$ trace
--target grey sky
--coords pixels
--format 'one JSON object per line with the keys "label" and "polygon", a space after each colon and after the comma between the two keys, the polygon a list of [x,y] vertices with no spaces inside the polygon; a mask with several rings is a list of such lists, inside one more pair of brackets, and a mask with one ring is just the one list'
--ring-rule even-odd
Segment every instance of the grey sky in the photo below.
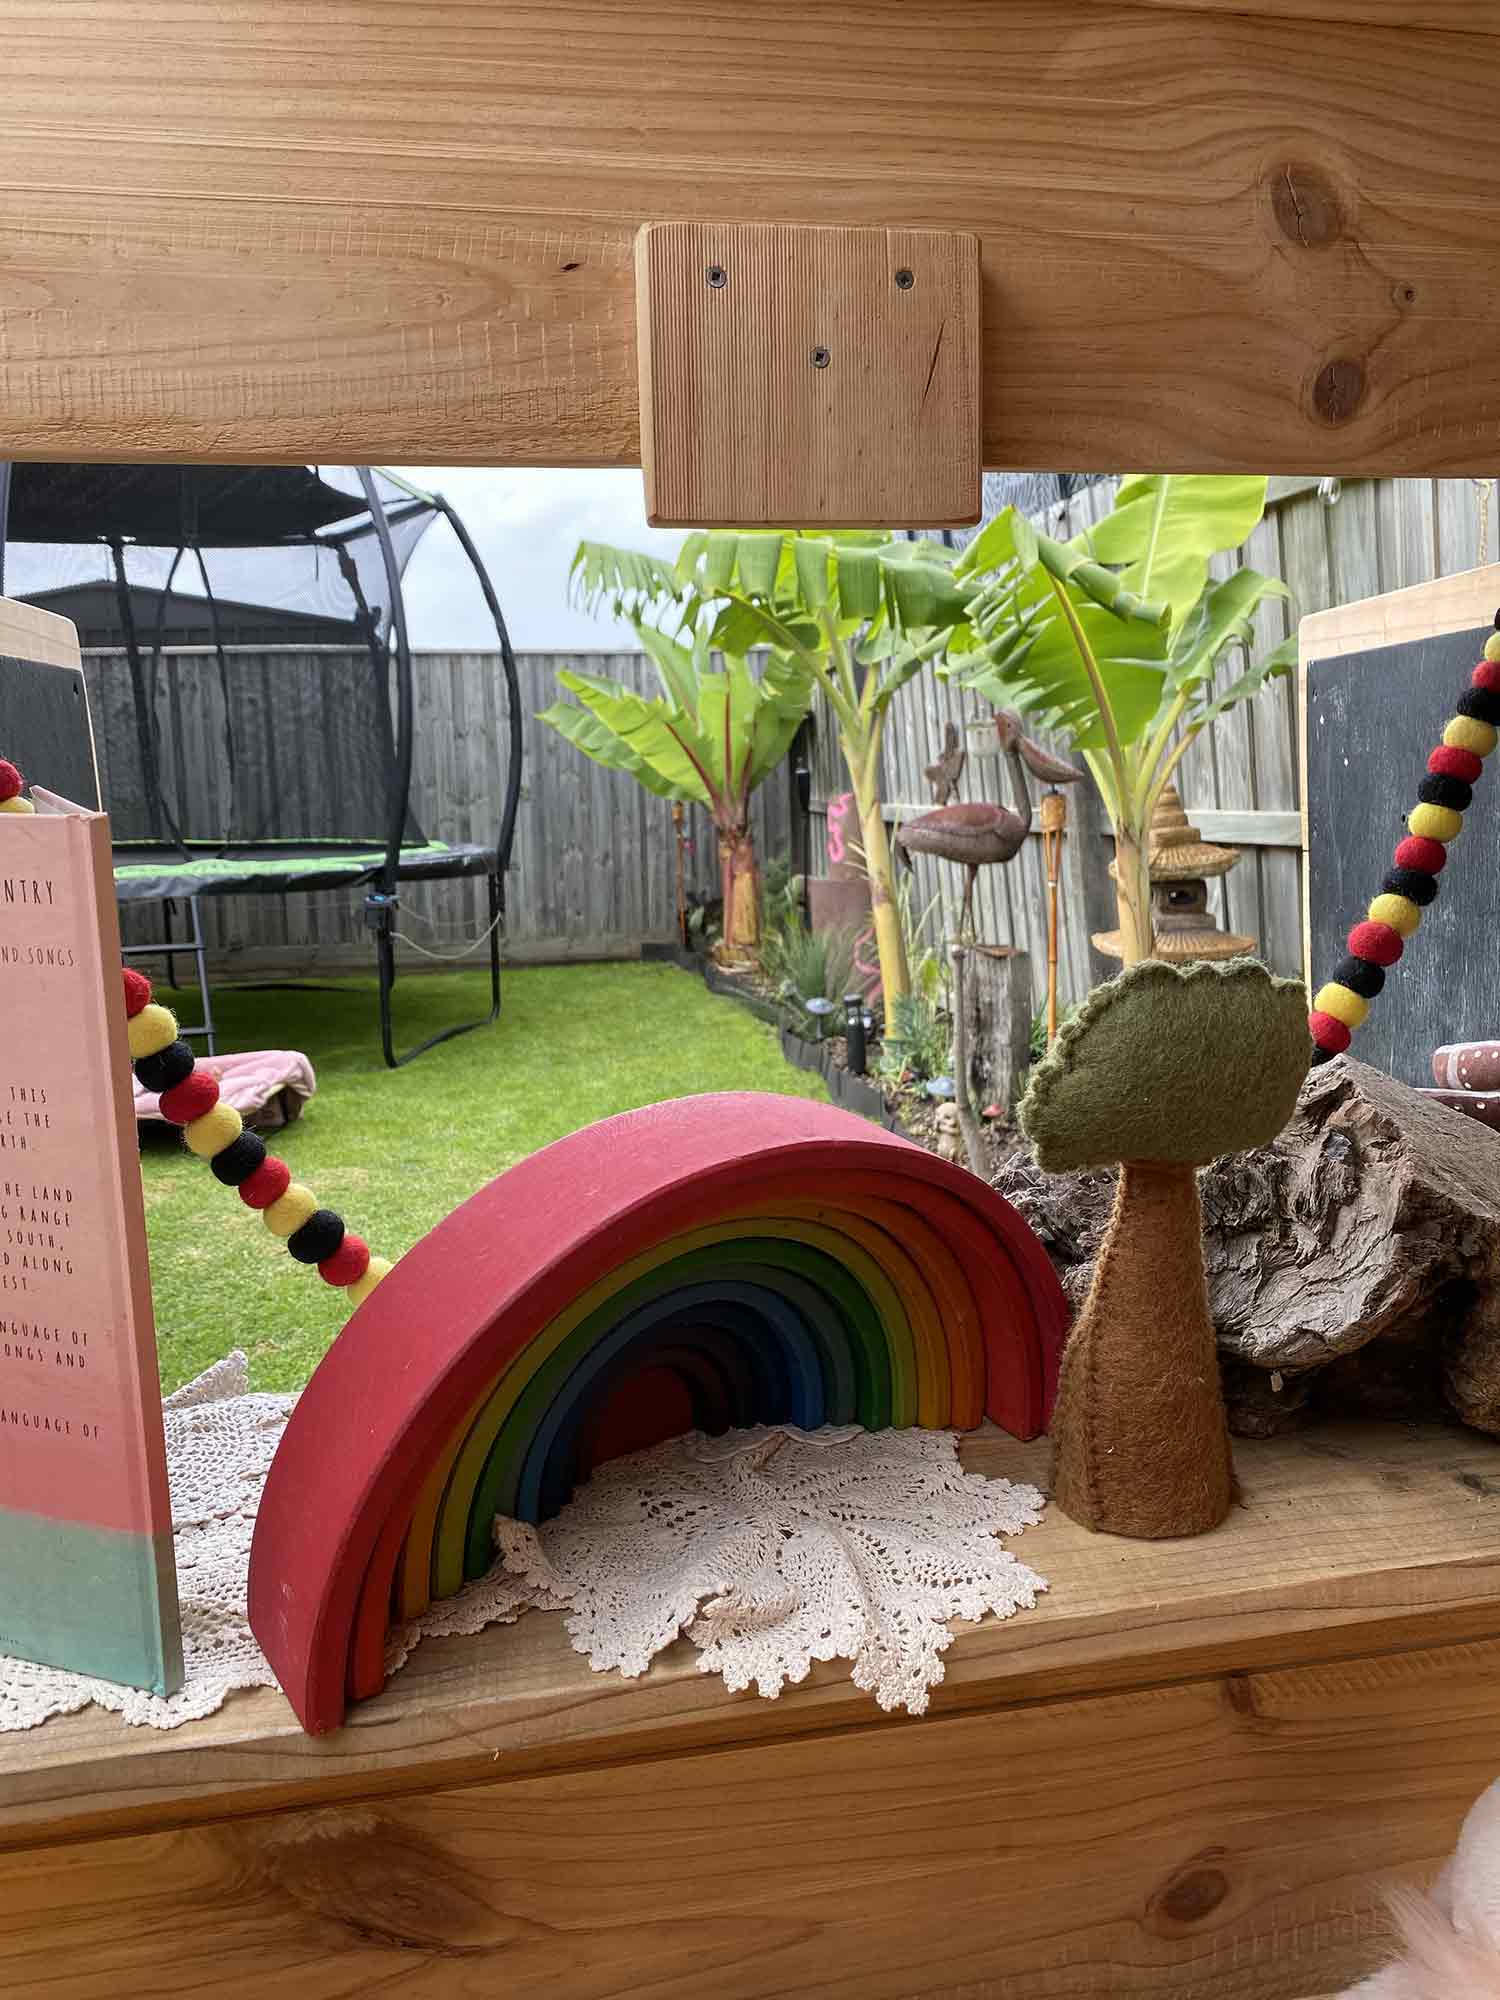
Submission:
{"label": "grey sky", "polygon": [[[495,470],[466,468],[398,467],[419,485],[444,493],[460,514],[491,575],[515,645],[520,649],[549,650],[634,645],[634,634],[605,617],[593,617],[568,602],[568,569],[579,539],[598,539],[671,554],[681,541],[680,533],[649,529],[645,521],[641,472],[636,469]],[[443,522],[430,528],[406,571],[406,599],[413,644],[425,647],[476,647],[494,644],[487,612],[464,556]]]}

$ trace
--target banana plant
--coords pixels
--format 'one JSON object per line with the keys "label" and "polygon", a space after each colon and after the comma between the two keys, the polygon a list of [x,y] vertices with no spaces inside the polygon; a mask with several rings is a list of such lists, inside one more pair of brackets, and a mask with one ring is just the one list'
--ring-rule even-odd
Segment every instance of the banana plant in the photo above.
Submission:
{"label": "banana plant", "polygon": [[1187,749],[1217,717],[1295,665],[1292,639],[1249,663],[1225,685],[1215,688],[1216,671],[1231,648],[1253,646],[1255,613],[1263,601],[1288,594],[1280,582],[1243,567],[1221,582],[1210,577],[1210,558],[1241,545],[1264,516],[1265,478],[1150,475],[1123,481],[1110,514],[1068,543],[1048,538],[1011,508],[994,519],[971,544],[957,566],[957,580],[977,585],[963,627],[952,635],[941,672],[995,704],[1032,714],[1043,728],[1069,736],[1085,760],[1108,811],[1115,837],[1117,890],[1125,963],[1153,955],[1149,845],[1151,813]]}
{"label": "banana plant", "polygon": [[655,666],[662,693],[654,699],[600,676],[560,669],[559,681],[577,702],[555,702],[538,717],[601,766],[627,772],[656,796],[705,805],[717,829],[724,909],[723,936],[726,951],[736,955],[753,950],[759,941],[760,895],[750,812],[751,793],[784,758],[812,700],[812,680],[795,662],[772,657],[758,678],[742,653],[723,651],[721,667],[715,660],[706,626],[694,631],[688,644],[636,618],[637,636]]}
{"label": "banana plant", "polygon": [[675,565],[592,542],[581,543],[573,563],[574,592],[591,608],[605,602],[637,623],[642,633],[674,612],[681,630],[706,628],[711,644],[741,655],[756,646],[769,647],[772,667],[821,688],[834,715],[857,807],[887,1013],[911,988],[880,793],[880,762],[886,714],[894,694],[940,652],[963,622],[980,583],[955,576],[953,553],[935,545],[892,540],[876,533],[698,532],[687,538]]}

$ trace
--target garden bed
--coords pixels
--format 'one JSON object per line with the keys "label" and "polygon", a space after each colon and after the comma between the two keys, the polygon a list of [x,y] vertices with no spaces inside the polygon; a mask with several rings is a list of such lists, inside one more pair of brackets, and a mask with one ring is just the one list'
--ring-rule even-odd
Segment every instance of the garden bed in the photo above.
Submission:
{"label": "garden bed", "polygon": [[[937,1153],[939,1149],[938,1111],[941,1101],[928,1098],[920,1088],[895,1089],[876,1074],[856,1075],[848,1070],[846,1038],[834,1033],[820,1041],[808,1039],[787,1023],[788,1008],[771,990],[757,968],[725,969],[704,955],[679,952],[670,948],[657,948],[663,957],[670,953],[674,962],[699,970],[710,992],[733,1000],[778,1031],[783,1054],[791,1065],[822,1076],[833,1102]],[[991,1179],[1007,1161],[1028,1148],[1012,1122],[986,1119],[983,1129]],[[872,1057],[880,1044],[872,1039]]]}

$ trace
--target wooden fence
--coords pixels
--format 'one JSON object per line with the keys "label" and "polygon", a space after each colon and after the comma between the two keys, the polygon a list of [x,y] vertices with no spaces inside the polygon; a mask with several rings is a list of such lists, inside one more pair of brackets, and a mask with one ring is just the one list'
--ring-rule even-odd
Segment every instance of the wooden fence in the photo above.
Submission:
{"label": "wooden fence", "polygon": [[[1257,621],[1257,644],[1269,648],[1295,627],[1298,616],[1497,560],[1500,510],[1483,484],[1468,479],[1323,482],[1312,477],[1273,479],[1267,516],[1243,551],[1246,563],[1287,583],[1292,598],[1265,606]],[[1300,841],[1295,683],[1289,676],[1222,717],[1181,760],[1179,786],[1190,815],[1208,839],[1242,847],[1241,862],[1210,891],[1219,926],[1254,936],[1272,967],[1289,975],[1302,972]],[[1090,785],[1069,790],[1070,831],[1065,845],[1060,982],[1066,998],[1074,1001],[1111,967],[1088,946],[1090,932],[1115,926],[1107,824]],[[982,704],[926,674],[897,695],[887,727],[883,776],[888,817],[897,822],[931,805],[923,770],[941,748],[944,723],[985,714]],[[982,871],[977,902],[981,937],[1029,951],[1035,1001],[1040,1006],[1046,976],[1044,886],[1039,837],[1011,865]],[[937,906],[928,930],[934,940],[957,909],[961,871],[923,856],[916,866],[913,905],[919,912]],[[829,716],[822,714],[813,763],[814,852],[821,853],[827,799],[848,788]],[[1070,536],[1109,509],[1113,488],[1087,487],[1053,510],[1041,525]],[[1010,800],[1000,763],[969,761],[959,797]],[[1221,672],[1226,681],[1242,669],[1232,658]]]}
{"label": "wooden fence", "polygon": [[[654,690],[654,672],[642,654],[527,653],[518,658],[525,730],[522,792],[508,892],[508,950],[515,960],[631,956],[645,940],[669,940],[676,929],[675,846],[669,803],[649,794],[629,777],[599,768],[533,717],[558,697],[557,669],[572,665],[646,691]],[[497,653],[421,652],[415,661],[416,745],[411,805],[425,835],[453,842],[493,842],[498,830],[507,747],[505,696]],[[203,921],[218,969],[306,971],[371,963],[370,939],[362,924],[362,891],[312,893],[204,898]],[[403,891],[399,930],[429,951],[453,955],[480,934],[486,921],[483,880],[408,885]],[[211,652],[185,649],[162,656],[170,691],[157,707],[165,728],[196,739],[205,733],[204,709],[212,700]],[[133,726],[122,654],[96,653],[86,657],[107,804],[111,732]],[[788,854],[793,844],[793,790],[789,771],[772,776],[755,795],[754,826],[763,856]],[[713,827],[696,807],[688,814],[690,888],[716,896],[719,871]],[[317,665],[314,654],[232,649],[231,672],[305,670]],[[152,906],[127,913],[127,943],[161,935],[161,913]],[[176,758],[177,745],[163,736],[161,762],[188,782],[207,763]],[[338,709],[330,701],[325,727],[338,728]],[[288,762],[287,785],[301,781]],[[432,962],[406,951],[413,966]]]}

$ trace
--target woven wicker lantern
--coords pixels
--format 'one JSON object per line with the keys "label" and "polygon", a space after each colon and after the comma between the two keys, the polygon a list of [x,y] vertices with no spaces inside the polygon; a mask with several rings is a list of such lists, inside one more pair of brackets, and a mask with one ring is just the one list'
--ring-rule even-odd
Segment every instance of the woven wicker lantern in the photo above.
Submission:
{"label": "woven wicker lantern", "polygon": [[[1207,843],[1190,823],[1175,786],[1167,786],[1152,814],[1150,860],[1154,957],[1174,961],[1233,958],[1254,950],[1255,938],[1220,932],[1207,905],[1208,879],[1226,874],[1240,859],[1239,850]],[[1120,930],[1094,934],[1092,942],[1101,955],[1124,958]]]}

